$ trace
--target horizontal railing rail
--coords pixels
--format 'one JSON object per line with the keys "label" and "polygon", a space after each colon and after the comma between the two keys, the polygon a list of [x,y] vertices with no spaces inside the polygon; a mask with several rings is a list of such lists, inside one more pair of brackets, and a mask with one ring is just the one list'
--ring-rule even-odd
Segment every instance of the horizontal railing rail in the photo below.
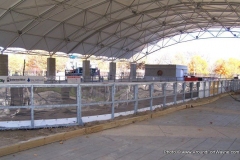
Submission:
{"label": "horizontal railing rail", "polygon": [[149,110],[151,111],[157,108],[164,108],[170,105],[175,104],[182,103],[190,100],[212,96],[231,91],[236,91],[240,89],[240,80],[220,80],[218,81],[199,81],[187,82],[183,81],[165,82],[126,82],[116,83],[112,82],[94,83],[64,84],[8,84],[6,85],[0,84],[0,130],[31,128],[40,128],[79,125],[89,122],[113,119],[116,117],[132,114]]}
{"label": "horizontal railing rail", "polygon": [[[180,81],[184,81],[184,77],[177,77],[159,76],[137,76],[134,78],[133,78],[130,76],[89,76],[83,77],[85,76],[80,76],[80,83],[99,82],[169,82]],[[49,84],[55,84],[53,83],[60,84],[64,84],[68,83],[68,76],[47,76],[49,77],[45,77],[45,79],[44,83]],[[207,81],[211,81],[218,80],[218,81],[225,80],[230,80],[232,79],[222,78],[218,78],[214,77],[214,78],[205,77],[205,79],[203,76],[203,80]]]}

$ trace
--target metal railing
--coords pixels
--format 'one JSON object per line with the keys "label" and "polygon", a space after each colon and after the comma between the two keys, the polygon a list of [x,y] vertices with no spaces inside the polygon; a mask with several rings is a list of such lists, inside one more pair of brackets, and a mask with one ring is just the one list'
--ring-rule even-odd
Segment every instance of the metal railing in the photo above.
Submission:
{"label": "metal railing", "polygon": [[[81,83],[87,82],[87,83],[91,82],[95,83],[93,82],[166,82],[183,81],[184,79],[184,77],[176,77],[158,76],[150,76],[146,77],[142,76],[138,76],[135,78],[133,78],[129,76],[113,76],[115,77],[109,76],[91,76],[85,77],[81,76]],[[45,77],[45,84],[66,84],[67,82],[67,76],[47,76],[49,77]],[[229,80],[231,79],[221,78],[203,78],[203,80],[211,81],[216,80]]]}
{"label": "metal railing", "polygon": [[170,105],[185,102],[194,99],[207,97],[227,92],[239,90],[240,88],[240,80],[223,80],[221,81],[210,81],[188,82],[181,81],[171,82],[147,82],[115,83],[93,83],[87,84],[83,83],[77,84],[18,84],[0,85],[0,129],[2,130],[13,129],[55,127],[61,126],[82,125],[87,122],[114,119],[115,117],[133,114],[149,110],[152,111],[158,108],[164,108]]}

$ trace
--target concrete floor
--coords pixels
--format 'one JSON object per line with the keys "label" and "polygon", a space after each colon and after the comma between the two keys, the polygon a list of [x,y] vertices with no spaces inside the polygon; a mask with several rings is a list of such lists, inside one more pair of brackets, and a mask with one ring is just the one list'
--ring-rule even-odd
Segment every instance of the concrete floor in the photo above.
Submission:
{"label": "concrete floor", "polygon": [[45,159],[52,160],[109,160],[176,160],[180,159],[185,160],[220,160],[240,160],[240,102],[235,101],[230,97],[228,96],[210,104],[194,108],[187,109],[146,121],[108,130],[93,134],[83,136],[65,141],[61,144],[59,142],[36,148],[0,158],[0,160],[7,160],[11,159],[15,160],[33,160],[31,159],[41,160]]}

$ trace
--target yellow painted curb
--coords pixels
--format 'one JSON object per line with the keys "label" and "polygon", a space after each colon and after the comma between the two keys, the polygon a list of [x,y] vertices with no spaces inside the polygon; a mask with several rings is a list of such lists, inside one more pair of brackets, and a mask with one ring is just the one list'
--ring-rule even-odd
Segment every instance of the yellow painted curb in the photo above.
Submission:
{"label": "yellow painted curb", "polygon": [[228,93],[225,93],[211,99],[203,102],[199,102],[195,103],[194,102],[185,104],[180,106],[176,107],[169,108],[164,110],[155,112],[145,115],[130,118],[119,120],[115,120],[115,121],[89,127],[83,128],[76,130],[62,133],[58,133],[56,134],[29,140],[30,141],[26,141],[11,145],[2,147],[0,147],[0,157],[15,153],[29,149],[37,147],[56,142],[61,141],[80,136],[87,134],[89,134],[102,131],[108,129],[126,125],[154,118],[171,113],[175,112],[176,111],[189,108],[185,106],[192,106],[194,107],[203,105],[214,102],[220,98],[224,97],[228,95]]}

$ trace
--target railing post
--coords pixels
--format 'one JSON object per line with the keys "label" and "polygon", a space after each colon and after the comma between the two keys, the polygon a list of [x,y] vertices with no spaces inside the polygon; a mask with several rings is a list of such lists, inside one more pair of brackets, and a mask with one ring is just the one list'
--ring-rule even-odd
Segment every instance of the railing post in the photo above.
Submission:
{"label": "railing post", "polygon": [[190,91],[191,99],[193,99],[193,82],[190,82],[189,86],[190,84]]}
{"label": "railing post", "polygon": [[228,91],[228,87],[227,84],[228,86],[227,80],[225,80],[224,89],[226,93]]}
{"label": "railing post", "polygon": [[217,81],[214,81],[213,84],[214,90],[213,95],[217,95],[216,91],[217,85]]}
{"label": "railing post", "polygon": [[224,89],[225,84],[225,80],[223,80],[222,83],[222,92],[225,93],[225,87]]}
{"label": "railing post", "polygon": [[234,80],[230,81],[232,82],[232,86],[231,89],[232,87],[232,91],[235,91],[235,85]]}
{"label": "railing post", "polygon": [[183,102],[185,102],[185,92],[186,86],[186,82],[184,82],[182,83],[183,95]]}
{"label": "railing post", "polygon": [[228,81],[229,86],[228,84],[229,88],[228,91],[233,91],[233,85],[232,81]]}
{"label": "railing post", "polygon": [[34,122],[34,96],[33,89],[33,85],[31,85],[31,97],[30,101],[31,105],[31,128],[34,128],[35,127]]}
{"label": "railing post", "polygon": [[209,98],[211,95],[211,81],[209,81]]}
{"label": "railing post", "polygon": [[82,113],[81,102],[82,104],[81,99],[81,88],[80,84],[78,84],[77,89],[77,122],[79,125],[83,125],[82,117]]}
{"label": "railing post", "polygon": [[234,80],[233,79],[234,85],[234,93],[237,89],[237,83],[236,82],[238,81]]}
{"label": "railing post", "polygon": [[239,80],[238,79],[237,83],[238,81],[237,90],[239,90]]}
{"label": "railing post", "polygon": [[206,96],[206,81],[204,81],[204,87],[203,85],[204,95],[204,99]]}
{"label": "railing post", "polygon": [[112,101],[112,109],[111,118],[114,119],[115,107],[115,91],[116,87],[115,86],[115,82],[112,86],[112,97],[111,95]]}
{"label": "railing post", "polygon": [[177,100],[177,82],[175,82],[173,83],[174,95],[174,104],[178,103],[176,102]]}
{"label": "railing post", "polygon": [[150,102],[150,109],[152,112],[153,108],[152,110],[153,102],[153,96],[154,88],[154,84],[153,83],[149,85],[150,87],[150,99],[151,97]]}
{"label": "railing post", "polygon": [[166,107],[166,83],[163,83],[162,85],[162,89],[164,98],[163,103],[163,107]]}
{"label": "railing post", "polygon": [[135,103],[134,108],[134,112],[136,115],[138,108],[138,85],[137,83],[134,87],[134,95]]}
{"label": "railing post", "polygon": [[223,93],[223,81],[220,81],[221,87],[221,93]]}
{"label": "railing post", "polygon": [[198,98],[200,98],[200,82],[198,80],[197,85],[197,90]]}

